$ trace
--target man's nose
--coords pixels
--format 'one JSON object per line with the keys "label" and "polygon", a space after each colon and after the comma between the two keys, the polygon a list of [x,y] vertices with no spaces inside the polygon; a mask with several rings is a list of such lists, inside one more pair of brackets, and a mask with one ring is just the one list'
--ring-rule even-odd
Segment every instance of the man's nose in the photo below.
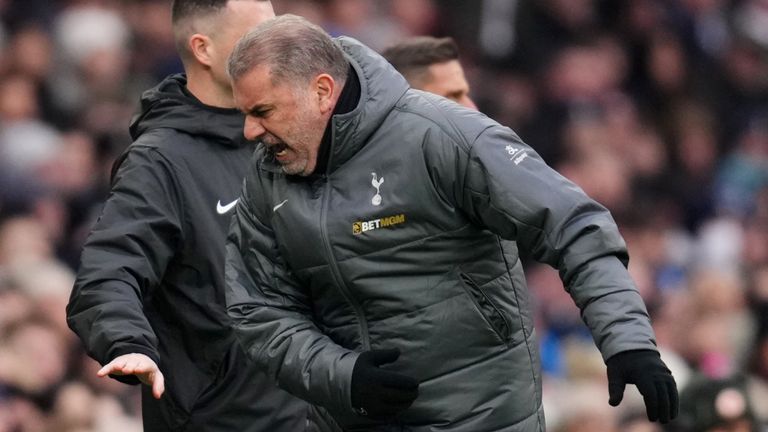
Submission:
{"label": "man's nose", "polygon": [[251,116],[246,116],[244,127],[244,135],[247,140],[254,141],[259,137],[264,134],[266,130],[261,123],[259,119],[254,118]]}

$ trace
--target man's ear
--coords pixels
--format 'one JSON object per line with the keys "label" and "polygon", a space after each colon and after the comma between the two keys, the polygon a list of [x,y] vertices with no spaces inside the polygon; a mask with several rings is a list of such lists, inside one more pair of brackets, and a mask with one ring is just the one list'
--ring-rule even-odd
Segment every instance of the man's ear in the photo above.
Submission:
{"label": "man's ear", "polygon": [[199,33],[195,33],[188,39],[189,48],[192,54],[197,61],[202,64],[209,67],[211,66],[213,61],[212,56],[213,45],[210,37]]}
{"label": "man's ear", "polygon": [[315,90],[320,110],[324,114],[334,109],[338,96],[336,93],[337,89],[336,83],[332,76],[324,73],[317,76],[315,80]]}

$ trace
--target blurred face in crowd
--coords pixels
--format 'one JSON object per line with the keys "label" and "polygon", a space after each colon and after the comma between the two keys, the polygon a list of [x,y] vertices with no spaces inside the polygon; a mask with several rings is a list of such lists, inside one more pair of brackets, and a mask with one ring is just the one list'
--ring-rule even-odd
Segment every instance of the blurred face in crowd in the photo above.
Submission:
{"label": "blurred face in crowd", "polygon": [[66,372],[66,365],[60,360],[66,358],[67,346],[54,329],[45,324],[30,321],[28,322],[20,323],[0,346],[1,355],[0,362],[3,366],[3,370],[0,374],[0,378],[13,385],[31,394],[39,394],[54,386],[62,380]]}
{"label": "blurred face in crowd", "polygon": [[467,81],[462,67],[458,60],[451,60],[449,61],[430,65],[428,69],[428,77],[420,88],[422,90],[442,96],[455,101],[461,105],[471,109],[477,109],[476,105],[469,96],[469,85]]}
{"label": "blurred face in crowd", "polygon": [[233,87],[236,105],[246,114],[244,129],[244,136],[250,140],[260,140],[287,174],[305,176],[310,175],[315,169],[319,147],[329,118],[335,105],[334,89],[336,84],[331,76],[322,74],[312,79],[306,84],[275,81],[270,74],[269,66],[259,66],[234,82]]}
{"label": "blurred face in crowd", "polygon": [[707,432],[751,432],[754,430],[752,426],[750,421],[746,420],[737,420],[731,422],[708,429]]}

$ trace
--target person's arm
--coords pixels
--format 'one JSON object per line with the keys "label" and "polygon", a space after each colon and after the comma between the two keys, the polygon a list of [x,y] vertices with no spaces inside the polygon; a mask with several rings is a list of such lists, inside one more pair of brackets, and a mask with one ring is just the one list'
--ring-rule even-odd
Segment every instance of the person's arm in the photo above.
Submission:
{"label": "person's arm", "polygon": [[[359,354],[339,346],[319,330],[313,321],[308,293],[291,274],[280,255],[272,229],[261,221],[253,207],[249,192],[254,187],[251,181],[258,182],[257,173],[249,177],[233,218],[227,243],[226,278],[226,293],[227,311],[232,319],[239,341],[251,359],[265,370],[282,388],[303,399],[338,412],[352,411],[350,389],[353,366]],[[255,190],[253,196],[264,196]]]}
{"label": "person's arm", "polygon": [[591,331],[604,359],[622,351],[637,349],[656,349],[654,336],[644,304],[625,267],[628,260],[626,247],[610,214],[605,208],[584,194],[582,190],[545,164],[539,156],[508,128],[493,126],[486,129],[471,142],[465,144],[449,142],[437,143],[426,150],[427,157],[434,162],[433,178],[438,189],[477,224],[487,228],[503,238],[516,241],[522,250],[538,261],[546,263],[558,269],[565,287],[582,313],[582,317]]}
{"label": "person's arm", "polygon": [[[107,367],[102,371],[123,382],[135,384],[141,381],[152,385],[162,376],[157,369],[159,358],[156,336],[144,313],[144,298],[154,289],[159,286],[167,265],[182,239],[181,200],[170,163],[152,148],[140,145],[133,145],[116,171],[110,195],[84,247],[76,280],[67,309],[67,321],[70,327],[81,339],[89,355]],[[157,397],[161,389],[155,388]]]}
{"label": "person's arm", "polygon": [[[658,357],[655,338],[645,305],[627,270],[628,256],[625,244],[612,217],[605,208],[590,198],[578,187],[552,169],[510,129],[496,125],[487,128],[469,143],[449,142],[437,143],[426,149],[436,187],[444,193],[445,198],[460,208],[477,224],[487,228],[505,239],[514,240],[535,259],[557,268],[565,288],[581,311],[582,318],[588,327],[608,367],[612,379],[611,402],[616,405],[620,399],[618,392],[623,390],[621,377],[627,376],[626,382],[636,383],[641,391],[648,389],[635,382],[647,378],[653,388],[657,379],[661,381],[666,402],[646,404],[649,409],[649,418],[667,420],[676,407],[676,392],[671,375]],[[627,357],[647,366],[647,376],[627,369],[617,372],[625,366]]]}

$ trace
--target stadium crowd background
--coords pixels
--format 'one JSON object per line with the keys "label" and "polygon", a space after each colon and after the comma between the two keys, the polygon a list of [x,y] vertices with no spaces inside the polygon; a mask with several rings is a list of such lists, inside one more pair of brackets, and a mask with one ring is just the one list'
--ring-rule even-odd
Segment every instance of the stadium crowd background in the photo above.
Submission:
{"label": "stadium crowd background", "polygon": [[[459,44],[473,95],[481,111],[514,129],[552,165],[613,211],[630,248],[630,269],[649,308],[663,356],[677,378],[684,404],[682,423],[669,430],[705,430],[705,421],[739,416],[746,398],[763,427],[768,419],[768,0],[273,0],[277,12],[302,14],[335,35],[351,35],[379,50],[410,35],[453,36]],[[85,355],[63,320],[81,246],[107,192],[111,162],[130,142],[126,129],[141,92],[181,68],[171,36],[169,0],[0,0],[0,431],[129,432],[141,430],[137,389],[94,376],[99,366]],[[636,392],[617,409],[609,408],[604,364],[554,270],[531,262],[527,266],[544,366],[544,400],[549,430],[565,432],[594,431],[661,431],[661,427],[647,423]]]}

